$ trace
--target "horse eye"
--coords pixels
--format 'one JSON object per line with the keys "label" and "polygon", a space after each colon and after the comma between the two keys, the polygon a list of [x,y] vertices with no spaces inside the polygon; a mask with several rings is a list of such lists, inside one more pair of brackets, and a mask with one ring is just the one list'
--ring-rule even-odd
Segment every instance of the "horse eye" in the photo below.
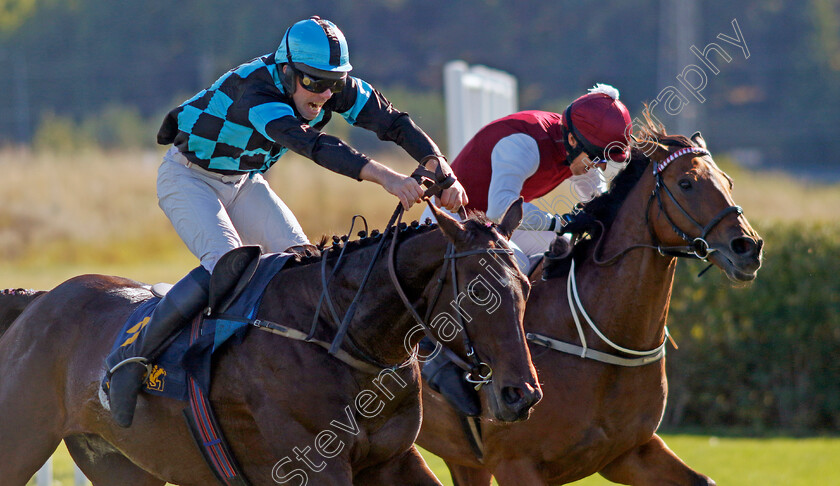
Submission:
{"label": "horse eye", "polygon": [[687,179],[683,179],[678,182],[678,185],[684,190],[689,190],[693,187],[692,186],[691,182]]}

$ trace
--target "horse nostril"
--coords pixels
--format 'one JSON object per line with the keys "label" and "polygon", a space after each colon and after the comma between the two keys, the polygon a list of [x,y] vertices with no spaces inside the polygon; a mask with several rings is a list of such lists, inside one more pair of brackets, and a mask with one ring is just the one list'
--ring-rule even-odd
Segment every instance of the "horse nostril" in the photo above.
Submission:
{"label": "horse nostril", "polygon": [[730,245],[731,250],[739,255],[745,255],[756,254],[760,247],[752,238],[746,237],[738,237],[731,240]]}
{"label": "horse nostril", "polygon": [[525,395],[524,391],[517,387],[508,386],[502,389],[502,397],[506,404],[512,406],[517,404],[522,401]]}

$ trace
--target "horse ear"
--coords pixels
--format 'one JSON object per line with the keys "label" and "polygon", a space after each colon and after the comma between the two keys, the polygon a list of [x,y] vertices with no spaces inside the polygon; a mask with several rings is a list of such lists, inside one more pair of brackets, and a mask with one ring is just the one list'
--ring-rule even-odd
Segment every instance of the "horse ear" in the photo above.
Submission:
{"label": "horse ear", "polygon": [[463,234],[466,230],[463,224],[439,209],[430,201],[427,202],[441,230],[446,238],[453,242],[457,242],[463,238]]}
{"label": "horse ear", "polygon": [[708,149],[706,143],[704,139],[699,131],[697,131],[689,138],[699,147],[704,149]]}
{"label": "horse ear", "polygon": [[507,239],[510,239],[515,229],[519,227],[523,218],[523,206],[524,200],[521,196],[509,206],[497,228],[500,233]]}

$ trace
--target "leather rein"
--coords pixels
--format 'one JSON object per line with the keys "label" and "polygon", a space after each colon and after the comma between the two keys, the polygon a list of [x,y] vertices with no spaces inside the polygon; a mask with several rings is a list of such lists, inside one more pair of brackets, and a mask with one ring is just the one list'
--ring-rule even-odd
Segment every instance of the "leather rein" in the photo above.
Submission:
{"label": "leather rein", "polygon": [[[663,172],[672,162],[681,157],[689,154],[712,157],[709,151],[699,147],[685,147],[674,152],[660,163],[652,162],[655,181],[655,186],[648,200],[645,213],[645,223],[652,241],[654,245],[642,244],[633,245],[605,260],[599,260],[597,256],[604,240],[604,228],[602,222],[597,222],[601,227],[601,234],[593,255],[593,262],[600,266],[608,266],[613,264],[633,249],[646,248],[655,249],[661,256],[679,257],[697,259],[707,262],[710,255],[718,250],[711,248],[706,239],[709,233],[730,214],[742,215],[744,210],[739,206],[730,206],[723,209],[704,226],[691,216],[677,200],[662,178]],[[654,231],[650,221],[650,214],[654,199],[675,233],[687,243],[683,246],[663,246]],[[663,204],[662,191],[679,211],[701,234],[697,237],[691,237],[677,225]]]}
{"label": "leather rein", "polygon": [[467,361],[446,346],[437,337],[429,324],[432,311],[440,297],[448,272],[451,277],[453,284],[453,304],[458,302],[458,288],[457,259],[474,255],[505,254],[513,255],[513,251],[508,248],[485,248],[456,252],[452,243],[448,243],[440,275],[437,280],[437,285],[432,298],[428,304],[425,318],[421,318],[402,288],[395,270],[395,249],[397,245],[397,236],[396,231],[393,236],[388,258],[389,275],[402,301],[412,316],[416,323],[420,325],[426,335],[435,345],[435,350],[431,356],[439,351],[444,353],[448,358],[465,372],[465,380],[473,384],[476,391],[492,381],[493,370],[489,365],[478,358],[460,312],[456,311],[457,322],[464,344]]}
{"label": "leather rein", "polygon": [[[657,250],[661,256],[692,258],[707,261],[709,255],[718,250],[711,249],[705,238],[727,215],[734,213],[738,215],[744,213],[740,206],[730,206],[722,210],[704,226],[696,221],[679,203],[662,179],[662,174],[665,168],[678,158],[690,154],[705,156],[712,156],[707,150],[697,147],[687,147],[676,151],[658,164],[654,163],[653,173],[656,179],[655,186],[646,205],[645,222],[654,245],[642,244],[632,245],[606,260],[598,260],[597,256],[605,235],[603,224],[599,221],[601,233],[593,254],[593,262],[600,266],[608,266],[613,264],[632,250],[640,248],[649,248]],[[659,361],[665,356],[665,343],[670,339],[673,346],[677,347],[666,326],[663,342],[654,349],[641,351],[624,348],[610,341],[597,327],[586,312],[579,297],[576,283],[574,258],[573,257],[567,284],[567,296],[571,312],[575,322],[581,345],[564,342],[536,333],[527,333],[526,337],[530,342],[562,352],[609,364],[628,367],[642,366]],[[686,242],[687,246],[662,246],[650,223],[650,212],[655,199],[661,211],[665,216],[675,233]],[[700,236],[692,238],[676,224],[665,208],[662,199],[663,191],[684,216],[700,231]],[[585,321],[601,340],[614,350],[635,357],[629,358],[588,348],[579,316],[582,316]]]}
{"label": "leather rein", "polygon": [[[492,368],[478,358],[460,313],[455,312],[465,348],[466,360],[440,342],[428,324],[431,313],[441,294],[448,275],[452,277],[454,302],[458,301],[458,281],[456,260],[472,255],[504,253],[512,255],[513,251],[508,248],[490,248],[456,252],[452,244],[448,243],[437,285],[427,309],[425,319],[421,317],[403,290],[395,271],[395,252],[400,224],[405,209],[399,203],[386,228],[355,296],[343,318],[339,317],[329,293],[329,284],[341,266],[346,244],[342,249],[328,278],[326,268],[328,251],[323,252],[321,269],[322,291],[309,334],[265,320],[254,320],[249,323],[260,329],[289,338],[319,345],[341,361],[362,372],[375,374],[388,369],[393,370],[408,366],[417,359],[416,351],[404,362],[394,365],[385,364],[364,352],[348,334],[349,325],[356,311],[358,303],[370,275],[390,232],[392,232],[391,245],[388,256],[388,268],[390,277],[402,301],[412,316],[435,345],[435,353],[439,349],[458,366],[463,369],[467,380],[475,385],[476,391],[492,381]],[[427,187],[423,197],[437,196],[456,181],[452,175],[445,175],[439,170],[434,173],[425,169],[422,165],[415,170],[412,176]],[[337,327],[337,332],[331,343],[314,338],[324,302]],[[352,353],[341,348],[345,340],[352,349]],[[464,219],[467,215],[461,207],[460,214]],[[351,235],[356,216],[353,217],[350,231]]]}

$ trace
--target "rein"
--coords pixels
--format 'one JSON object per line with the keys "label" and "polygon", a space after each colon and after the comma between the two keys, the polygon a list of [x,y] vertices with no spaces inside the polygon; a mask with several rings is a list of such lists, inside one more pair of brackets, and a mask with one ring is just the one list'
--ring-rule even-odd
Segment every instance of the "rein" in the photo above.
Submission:
{"label": "rein", "polygon": [[[704,226],[689,214],[678,201],[662,179],[662,173],[676,159],[689,154],[704,156],[711,156],[710,151],[697,147],[686,147],[674,152],[661,162],[654,165],[655,186],[647,202],[645,213],[645,220],[653,245],[645,244],[632,245],[605,260],[599,260],[597,256],[604,241],[605,231],[603,223],[596,221],[601,229],[599,239],[593,252],[593,262],[600,266],[608,266],[614,264],[621,258],[634,249],[645,248],[655,249],[661,256],[692,258],[707,262],[709,256],[717,250],[711,248],[706,239],[709,233],[730,214],[744,214],[740,206],[730,206],[722,210]],[[571,312],[576,324],[581,346],[561,341],[536,333],[529,333],[525,336],[530,342],[559,351],[610,364],[629,367],[641,366],[661,360],[665,355],[665,345],[669,339],[673,346],[677,347],[666,326],[663,341],[658,347],[645,351],[630,350],[617,345],[608,339],[597,327],[585,311],[578,294],[575,273],[575,262],[572,258],[567,285],[567,296]],[[688,244],[684,246],[662,246],[650,223],[650,214],[654,199],[675,233]],[[589,326],[603,342],[618,352],[635,356],[635,358],[628,358],[594,350],[588,348],[580,321],[579,314],[583,316]],[[701,232],[698,237],[692,238],[675,223],[663,204],[662,191],[687,219]]]}
{"label": "rein", "polygon": [[[685,155],[692,154],[704,156],[711,156],[710,151],[697,147],[686,147],[672,153],[662,162],[653,164],[653,173],[655,177],[655,186],[648,200],[645,213],[645,220],[653,245],[645,244],[636,244],[628,247],[609,258],[604,260],[598,259],[598,254],[603,242],[605,230],[602,222],[596,221],[601,229],[600,236],[593,253],[593,262],[600,266],[608,266],[613,264],[632,250],[642,248],[655,249],[661,256],[679,257],[697,259],[706,262],[711,254],[719,250],[711,248],[705,238],[728,215],[734,213],[738,215],[744,214],[741,206],[730,206],[722,210],[704,226],[696,221],[683,207],[678,201],[662,179],[663,172],[673,161]],[[664,214],[672,229],[688,245],[680,246],[662,246],[650,223],[650,212],[655,199],[660,210]],[[698,237],[692,238],[675,223],[663,204],[662,197],[662,190],[685,218],[689,220],[701,233]]]}
{"label": "rein", "polygon": [[[327,252],[322,255],[321,276],[323,290],[317,306],[309,334],[266,320],[239,318],[258,329],[299,341],[310,342],[328,350],[330,354],[352,367],[363,372],[374,374],[386,369],[398,369],[409,365],[416,356],[411,356],[405,361],[396,365],[385,364],[363,352],[348,335],[349,325],[356,311],[359,300],[386,241],[389,232],[393,230],[392,243],[389,253],[389,274],[402,301],[413,317],[422,327],[427,336],[446,353],[449,358],[465,371],[467,380],[475,384],[476,390],[491,382],[492,368],[478,359],[459,313],[458,323],[463,334],[468,357],[473,363],[468,363],[455,353],[440,343],[427,323],[431,310],[439,297],[446,279],[446,269],[450,267],[453,280],[453,292],[457,301],[458,286],[455,259],[475,254],[514,253],[509,249],[482,249],[456,253],[452,244],[448,245],[434,298],[428,307],[425,321],[421,318],[400,285],[394,265],[399,225],[404,213],[402,205],[398,204],[383,233],[382,239],[376,249],[356,294],[343,318],[340,319],[330,296],[328,286],[340,267],[346,246],[341,251],[330,275],[326,276]],[[442,191],[456,182],[453,176],[444,174],[439,170],[433,173],[421,165],[411,174],[418,182],[427,186],[424,197],[439,196]],[[323,302],[338,327],[335,337],[331,343],[314,338]],[[340,347],[346,338],[359,358],[355,357]],[[367,229],[367,224],[362,216],[354,216],[351,225],[350,234],[357,217],[361,217]],[[461,207],[459,214],[466,218],[466,212]]]}
{"label": "rein", "polygon": [[428,322],[432,311],[440,296],[449,270],[453,283],[453,302],[458,302],[458,284],[456,260],[463,257],[481,254],[497,254],[504,253],[512,255],[513,251],[509,249],[499,248],[487,248],[456,252],[452,243],[448,243],[440,276],[437,280],[437,285],[433,299],[428,303],[425,319],[421,318],[403,290],[396,273],[395,264],[395,249],[397,245],[396,231],[389,250],[388,263],[389,275],[402,301],[414,319],[422,328],[425,334],[435,345],[435,349],[443,352],[452,362],[465,371],[465,379],[474,385],[476,392],[492,381],[493,370],[489,365],[478,358],[460,312],[456,312],[459,327],[470,364],[449,348],[443,345],[433,332]]}
{"label": "rein", "polygon": [[[348,332],[350,323],[356,311],[359,300],[387,239],[388,232],[393,230],[393,237],[392,252],[397,238],[399,223],[405,210],[399,202],[383,233],[383,237],[376,249],[354,298],[339,325],[335,336],[329,349],[330,355],[337,355]],[[436,195],[440,195],[443,190],[451,186],[456,180],[451,174],[447,175],[442,172],[439,164],[435,172],[428,171],[424,165],[429,158],[435,156],[428,156],[422,160],[411,176],[420,184],[426,185],[428,189],[424,193],[424,199]],[[326,257],[325,253],[322,263],[322,279],[323,285],[322,300],[326,299],[336,323],[340,322],[329,297],[328,281],[325,277]],[[348,338],[355,351],[361,354],[366,360],[383,369],[389,367],[363,352],[353,343],[352,338]],[[320,301],[319,307],[316,311],[309,336],[310,340],[314,333],[320,311]],[[330,281],[340,265],[346,244],[340,254],[330,278]],[[398,367],[404,366],[410,359]]]}
{"label": "rein", "polygon": [[[574,259],[572,259],[567,285],[567,296],[571,312],[575,322],[580,340],[581,346],[554,339],[538,333],[527,333],[526,337],[530,342],[562,352],[609,364],[628,367],[642,366],[661,360],[666,354],[665,346],[669,338],[676,349],[677,347],[665,326],[665,333],[666,337],[660,345],[654,349],[643,351],[634,350],[622,347],[609,340],[598,328],[586,312],[581,302],[576,284]],[[579,314],[581,314],[589,326],[604,343],[619,352],[635,356],[635,358],[627,358],[587,348],[587,343],[580,320]]]}

